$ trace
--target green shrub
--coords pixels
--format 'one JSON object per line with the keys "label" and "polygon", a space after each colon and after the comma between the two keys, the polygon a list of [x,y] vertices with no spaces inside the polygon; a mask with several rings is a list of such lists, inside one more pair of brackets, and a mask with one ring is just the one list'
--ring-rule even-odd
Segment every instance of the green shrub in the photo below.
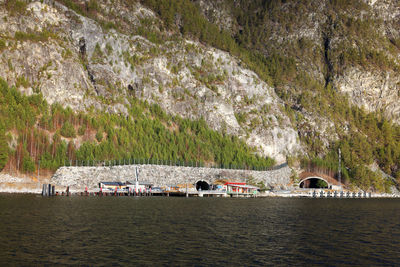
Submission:
{"label": "green shrub", "polygon": [[15,85],[18,89],[21,86],[25,87],[23,88],[27,88],[31,85],[30,84],[29,80],[24,77],[26,76],[19,76],[16,81],[16,85]]}
{"label": "green shrub", "polygon": [[113,22],[107,21],[109,22],[104,21],[100,21],[100,25],[107,31],[108,31],[112,29],[117,29],[117,27]]}
{"label": "green shrub", "polygon": [[93,63],[101,64],[102,63],[104,58],[104,54],[101,49],[99,43],[96,43],[96,45],[94,51],[93,50],[91,61],[92,59]]}
{"label": "green shrub", "polygon": [[83,136],[84,135],[86,130],[86,126],[85,125],[81,125],[83,126],[79,127],[78,131],[78,135]]}
{"label": "green shrub", "polygon": [[87,6],[89,10],[97,11],[101,10],[100,9],[99,5],[96,0],[90,0]]}
{"label": "green shrub", "polygon": [[26,32],[16,31],[14,35],[14,38],[19,41],[23,41],[42,42],[48,41],[50,39],[57,39],[58,37],[56,34],[46,29],[41,32]]}
{"label": "green shrub", "polygon": [[108,43],[107,42],[106,47],[107,55],[112,55],[110,54],[114,51],[113,50],[112,46]]}
{"label": "green shrub", "polygon": [[318,180],[316,184],[316,187],[319,188],[327,188],[328,186],[328,184],[323,180]]}
{"label": "green shrub", "polygon": [[104,131],[100,130],[98,132],[97,130],[96,136],[95,136],[98,142],[101,142],[103,139],[103,132]]}
{"label": "green shrub", "polygon": [[69,138],[73,138],[76,137],[76,132],[74,126],[68,121],[66,121],[61,128],[60,134],[65,137]]}
{"label": "green shrub", "polygon": [[65,59],[71,58],[72,57],[72,53],[70,49],[68,48],[67,48],[63,50],[62,53],[62,57]]}
{"label": "green shrub", "polygon": [[2,51],[6,48],[6,44],[4,40],[0,39],[0,53]]}
{"label": "green shrub", "polygon": [[6,140],[5,133],[5,128],[3,124],[4,123],[0,123],[0,171],[3,170],[3,169],[6,164],[8,160],[8,155],[9,151],[8,144]]}
{"label": "green shrub", "polygon": [[236,120],[237,120],[240,125],[241,125],[245,123],[246,123],[247,119],[247,114],[243,112],[239,113],[235,113]]}
{"label": "green shrub", "polygon": [[5,1],[5,6],[8,12],[12,15],[17,15],[15,14],[23,15],[26,13],[27,5],[29,4],[25,1],[17,0],[8,0],[10,1]]}
{"label": "green shrub", "polygon": [[31,157],[29,156],[25,156],[23,159],[22,165],[23,171],[32,173],[33,172],[35,171],[35,164]]}

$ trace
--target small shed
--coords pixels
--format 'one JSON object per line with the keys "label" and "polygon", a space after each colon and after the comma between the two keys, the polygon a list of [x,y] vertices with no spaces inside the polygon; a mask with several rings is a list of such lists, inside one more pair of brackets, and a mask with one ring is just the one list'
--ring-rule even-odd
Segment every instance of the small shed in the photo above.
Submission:
{"label": "small shed", "polygon": [[257,194],[257,193],[260,188],[252,185],[247,185],[246,183],[238,182],[228,182],[223,186],[226,186],[226,190],[228,194],[241,194],[250,195]]}

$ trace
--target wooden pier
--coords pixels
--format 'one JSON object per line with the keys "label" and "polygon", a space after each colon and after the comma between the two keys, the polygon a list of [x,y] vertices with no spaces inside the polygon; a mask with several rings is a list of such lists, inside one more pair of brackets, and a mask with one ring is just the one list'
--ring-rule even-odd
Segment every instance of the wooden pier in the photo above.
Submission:
{"label": "wooden pier", "polygon": [[102,188],[80,191],[70,191],[69,187],[64,191],[55,191],[55,186],[44,184],[42,191],[42,196],[100,196],[98,197],[107,196],[123,196],[144,197],[151,196],[184,197],[256,197],[257,194],[253,193],[247,193],[235,192],[223,190],[199,190],[199,191],[191,189],[187,190],[184,189],[180,190],[151,191],[151,190],[139,192],[132,191],[127,189],[108,190],[100,189]]}
{"label": "wooden pier", "polygon": [[[240,197],[245,198],[258,197],[258,191],[243,191],[245,192],[226,190],[198,190],[191,188],[176,190],[153,190],[137,191],[126,189],[107,190],[102,188],[80,191],[71,191],[68,186],[65,191],[60,192],[55,190],[55,186],[50,184],[43,184],[42,189],[42,196],[97,196],[101,197],[106,196],[120,196],[147,197],[151,196],[182,197],[234,197],[238,198]],[[322,190],[305,190],[288,192],[286,196],[293,197],[322,198],[371,198],[376,197],[370,192],[363,191],[353,192],[349,191],[327,190],[320,189]]]}

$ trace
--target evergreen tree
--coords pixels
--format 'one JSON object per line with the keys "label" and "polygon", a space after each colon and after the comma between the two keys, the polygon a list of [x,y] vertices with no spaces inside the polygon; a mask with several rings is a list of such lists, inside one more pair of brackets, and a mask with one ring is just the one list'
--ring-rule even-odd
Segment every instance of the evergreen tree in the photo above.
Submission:
{"label": "evergreen tree", "polygon": [[5,137],[5,131],[4,126],[1,122],[0,124],[0,171],[3,169],[6,164],[8,160],[8,155],[9,151],[8,144]]}

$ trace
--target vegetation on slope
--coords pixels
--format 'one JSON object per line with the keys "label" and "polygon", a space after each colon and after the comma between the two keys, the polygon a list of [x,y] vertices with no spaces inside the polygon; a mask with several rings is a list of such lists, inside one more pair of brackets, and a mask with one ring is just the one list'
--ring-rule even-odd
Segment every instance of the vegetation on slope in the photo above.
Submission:
{"label": "vegetation on slope", "polygon": [[[159,1],[153,0],[142,0],[141,2],[155,11],[170,29],[177,29],[175,18],[178,14],[181,18],[178,30],[185,36],[197,39],[210,45],[227,51],[237,56],[265,80],[275,86],[278,94],[287,104],[286,110],[293,123],[298,129],[303,143],[307,144],[309,158],[313,163],[333,169],[337,169],[338,156],[337,149],[341,147],[344,166],[344,179],[366,189],[370,186],[382,191],[388,183],[367,167],[375,161],[387,173],[400,179],[400,128],[389,121],[380,113],[368,113],[357,107],[352,107],[344,96],[336,92],[332,87],[329,79],[323,82],[315,79],[296,66],[295,57],[310,56],[310,50],[315,49],[311,43],[304,39],[300,39],[298,44],[279,48],[287,54],[285,56],[273,48],[264,53],[265,43],[274,48],[274,44],[268,42],[269,37],[277,32],[265,31],[265,21],[272,21],[289,30],[307,12],[301,12],[314,5],[313,1],[235,1],[235,5],[230,1],[226,1],[227,7],[233,9],[235,18],[244,29],[232,37],[228,33],[207,21],[195,4],[188,0]],[[360,49],[338,47],[325,53],[319,52],[319,58],[327,57],[328,64],[333,64],[333,70],[325,66],[327,71],[338,72],[349,65],[354,64],[367,68],[392,69],[397,70],[399,66],[384,53],[376,49],[373,41],[370,46],[360,45]],[[360,0],[350,3],[346,1],[331,1],[328,9],[335,20],[334,24],[341,28],[335,29],[338,33],[347,35],[351,38],[366,40],[375,36],[374,21],[368,20],[352,19],[350,15],[346,15],[344,11],[349,9],[361,11],[367,8]],[[302,112],[311,112],[324,115],[335,123],[338,141],[333,141],[326,151],[320,140],[319,133],[304,121]],[[282,5],[290,6],[288,13],[282,10]],[[385,44],[393,46],[388,40],[384,40]],[[325,154],[324,160],[318,158]]]}
{"label": "vegetation on slope", "polygon": [[[384,181],[366,167],[375,162],[387,173],[400,179],[400,132],[399,127],[386,120],[381,113],[367,113],[358,107],[351,107],[346,98],[332,89],[331,76],[340,74],[346,67],[357,66],[365,69],[398,70],[398,65],[390,58],[390,53],[399,49],[400,40],[390,40],[379,35],[376,29],[377,21],[370,18],[362,19],[359,15],[369,8],[361,1],[348,1],[336,0],[328,1],[324,12],[327,18],[326,24],[322,25],[321,44],[306,38],[294,39],[285,43],[270,42],[274,36],[293,34],[295,27],[299,28],[310,10],[316,10],[320,4],[314,1],[232,1],[228,0],[224,2],[231,11],[241,30],[226,31],[211,23],[203,16],[198,6],[189,0],[141,0],[140,2],[153,10],[163,22],[156,26],[161,30],[154,30],[153,21],[142,21],[140,28],[128,30],[122,27],[123,23],[114,23],[113,16],[103,11],[98,1],[94,0],[84,2],[76,0],[58,0],[81,14],[97,20],[105,29],[114,28],[120,31],[142,35],[153,42],[161,44],[169,34],[165,34],[164,27],[170,32],[192,38],[226,51],[238,57],[248,67],[252,69],[264,80],[275,87],[278,94],[286,103],[286,112],[299,132],[302,142],[307,145],[308,160],[317,165],[332,169],[337,169],[337,149],[341,147],[343,154],[344,176],[346,180],[365,188],[374,187],[381,190],[385,185]],[[185,160],[197,160],[196,153],[171,152],[173,148],[167,147],[165,153],[144,147],[129,153],[120,148],[110,154],[100,151],[108,151],[107,145],[126,144],[126,142],[111,142],[109,136],[113,136],[107,124],[110,120],[117,129],[126,123],[109,115],[103,114],[106,124],[101,124],[97,115],[87,115],[79,114],[71,117],[79,117],[89,125],[87,129],[80,123],[70,122],[62,123],[51,129],[43,128],[58,138],[57,129],[66,139],[82,139],[86,133],[88,141],[82,144],[71,156],[81,159],[86,158],[106,159],[109,154],[116,158],[131,157],[177,158]],[[334,122],[337,141],[332,141],[326,149],[322,143],[319,132],[303,118],[305,113],[323,114],[328,119]],[[163,120],[158,124],[147,116],[153,116],[151,105],[135,101],[132,105],[139,106],[147,122],[144,127],[149,127],[154,131],[160,124],[166,129],[181,127],[183,121],[175,118]],[[217,147],[212,156],[205,152],[198,158],[204,161],[239,163],[241,161],[229,159],[224,161],[222,156],[218,156]],[[302,62],[311,62],[324,74],[325,81],[321,81],[301,66]],[[332,39],[341,35],[346,37],[343,42],[332,44]],[[55,155],[49,154],[43,160],[54,161]],[[125,131],[118,132],[114,140],[126,135]],[[170,137],[166,136],[156,140],[164,143]],[[182,129],[192,134],[192,126]],[[126,5],[137,2],[133,0],[125,0]],[[53,110],[48,117],[54,118]],[[130,140],[127,144],[134,145],[134,141]],[[145,143],[149,140],[139,139]],[[218,144],[222,139],[212,145]]]}
{"label": "vegetation on slope", "polygon": [[[65,164],[92,164],[96,161],[131,162],[139,159],[154,162],[167,161],[173,164],[193,164],[197,162],[201,165],[221,165],[226,168],[230,167],[243,168],[261,168],[271,167],[274,163],[273,159],[256,156],[254,150],[236,137],[216,132],[208,128],[204,120],[191,121],[177,116],[173,117],[168,115],[156,104],[151,105],[134,98],[129,99],[130,103],[128,117],[93,110],[87,114],[81,113],[77,114],[69,108],[65,109],[57,104],[51,106],[38,94],[30,96],[23,95],[13,87],[9,87],[5,81],[0,79],[0,169],[4,168],[8,159],[8,168],[26,172],[34,172],[40,162],[40,167],[44,169],[53,170]],[[7,149],[6,140],[11,144],[11,149]]]}

